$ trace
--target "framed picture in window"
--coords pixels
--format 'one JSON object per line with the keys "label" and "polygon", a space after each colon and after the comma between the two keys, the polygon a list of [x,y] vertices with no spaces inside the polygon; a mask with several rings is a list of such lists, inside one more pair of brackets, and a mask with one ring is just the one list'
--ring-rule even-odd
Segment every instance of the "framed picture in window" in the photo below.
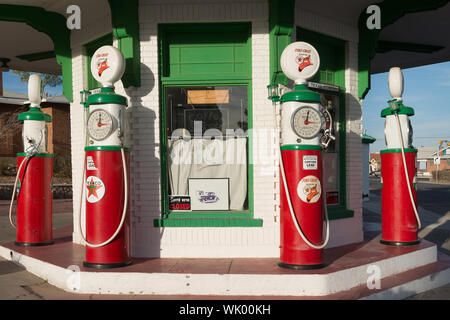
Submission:
{"label": "framed picture in window", "polygon": [[216,211],[220,210],[229,211],[229,178],[188,178],[188,193],[191,198],[191,205],[192,211]]}

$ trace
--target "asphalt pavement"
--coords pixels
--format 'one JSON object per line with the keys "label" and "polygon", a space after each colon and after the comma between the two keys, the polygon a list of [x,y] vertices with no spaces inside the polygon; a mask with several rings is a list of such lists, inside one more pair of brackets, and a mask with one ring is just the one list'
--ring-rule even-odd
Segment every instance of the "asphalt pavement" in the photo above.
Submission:
{"label": "asphalt pavement", "polygon": [[[18,266],[0,257],[0,300],[85,300],[118,299],[124,300],[133,299],[149,299],[145,296],[133,295],[83,295],[66,292],[49,284],[41,278],[37,277]],[[450,184],[441,184],[418,182],[418,193],[419,213],[423,227],[419,233],[419,237],[437,244],[439,252],[450,255]],[[370,192],[369,199],[363,202],[363,214],[364,230],[381,232],[381,195],[380,178],[370,177]],[[54,200],[54,206],[53,225],[54,229],[72,225],[72,200]],[[0,243],[15,241],[15,230],[11,227],[8,215],[10,201],[0,200]],[[417,300],[450,300],[450,284],[407,298]]]}

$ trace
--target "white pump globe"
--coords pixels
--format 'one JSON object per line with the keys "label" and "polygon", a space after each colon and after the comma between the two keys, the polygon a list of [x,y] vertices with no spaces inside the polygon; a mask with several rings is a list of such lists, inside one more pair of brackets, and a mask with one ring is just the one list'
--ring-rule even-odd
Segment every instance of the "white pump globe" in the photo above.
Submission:
{"label": "white pump globe", "polygon": [[306,81],[314,76],[320,68],[320,58],[316,49],[308,43],[299,41],[290,44],[283,50],[280,60],[280,64],[283,72],[289,79],[294,80],[296,84],[306,83]]}
{"label": "white pump globe", "polygon": [[390,94],[393,99],[402,100],[402,96],[404,87],[404,81],[403,74],[400,68],[398,67],[391,67],[389,71],[388,78],[388,82],[389,90]]}
{"label": "white pump globe", "polygon": [[29,78],[28,83],[28,95],[31,107],[39,107],[41,102],[41,79],[40,75],[35,74],[31,74]]}
{"label": "white pump globe", "polygon": [[114,83],[118,81],[122,77],[125,70],[125,60],[121,52],[116,48],[112,46],[103,46],[96,50],[92,57],[91,64],[91,72],[94,79],[101,83],[103,87],[113,87]]}

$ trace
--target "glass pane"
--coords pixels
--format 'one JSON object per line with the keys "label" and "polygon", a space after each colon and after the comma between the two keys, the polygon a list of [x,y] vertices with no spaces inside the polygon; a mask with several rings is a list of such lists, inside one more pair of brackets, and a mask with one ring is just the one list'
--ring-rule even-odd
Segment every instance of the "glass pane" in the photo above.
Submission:
{"label": "glass pane", "polygon": [[248,210],[247,143],[247,131],[248,99],[246,86],[205,86],[201,87],[165,87],[165,96],[167,145],[167,157],[169,189],[169,210],[204,211],[237,211]]}
{"label": "glass pane", "polygon": [[[241,129],[240,131],[246,131],[248,127],[247,116],[248,112],[247,107],[247,86],[230,86],[226,87],[170,87],[166,88],[166,99],[167,131],[169,138],[176,129],[184,129],[184,134],[194,136],[204,135],[206,130],[210,129],[207,134],[218,134],[227,135],[227,130],[231,130]],[[197,130],[194,130],[194,122],[197,121]]]}

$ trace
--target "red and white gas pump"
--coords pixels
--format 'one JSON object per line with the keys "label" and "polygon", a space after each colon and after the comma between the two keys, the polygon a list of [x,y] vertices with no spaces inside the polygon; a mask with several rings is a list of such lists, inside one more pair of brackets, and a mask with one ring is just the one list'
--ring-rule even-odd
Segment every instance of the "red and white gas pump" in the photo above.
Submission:
{"label": "red and white gas pump", "polygon": [[[322,151],[334,137],[331,133],[331,116],[320,104],[320,95],[308,89],[307,80],[315,75],[319,68],[320,60],[318,53],[314,47],[304,42],[295,42],[286,47],[281,56],[281,66],[284,73],[287,77],[295,81],[295,87],[293,91],[281,95],[281,131],[280,154],[280,225],[281,229],[279,266],[294,269],[311,269],[323,267],[322,250],[329,241],[329,225],[326,207],[324,187],[322,181]],[[323,218],[325,214],[326,224],[326,235],[323,241]],[[325,120],[325,113],[329,121]]]}
{"label": "red and white gas pump", "polygon": [[392,99],[388,101],[389,107],[382,110],[381,116],[385,118],[385,137],[387,149],[380,151],[381,159],[382,193],[382,237],[380,241],[382,244],[399,246],[406,245],[419,244],[418,234],[421,224],[417,209],[417,191],[414,187],[416,176],[416,160],[417,150],[412,145],[412,136],[413,132],[409,116],[415,115],[413,108],[404,106],[402,102],[403,86],[403,74],[399,67],[390,68],[388,79],[389,89]]}
{"label": "red and white gas pump", "polygon": [[85,107],[85,119],[87,142],[85,153],[83,187],[81,197],[85,199],[85,222],[86,236],[84,237],[81,228],[81,211],[80,215],[80,232],[86,244],[86,258],[84,262],[84,266],[96,268],[110,268],[119,267],[131,264],[130,247],[129,178],[129,149],[124,146],[125,127],[124,116],[127,99],[123,96],[115,94],[113,84],[122,77],[125,67],[125,63],[122,53],[117,49],[111,46],[103,46],[94,53],[91,63],[91,72],[94,78],[102,84],[100,93],[89,95]]}
{"label": "red and white gas pump", "polygon": [[[43,246],[53,244],[52,229],[52,188],[53,154],[47,153],[47,131],[46,122],[51,122],[51,116],[42,112],[40,108],[41,98],[41,77],[35,74],[30,76],[28,83],[28,93],[30,105],[29,111],[19,114],[18,119],[24,121],[22,133],[24,152],[17,155],[17,164],[18,168],[13,190],[9,213],[10,221],[12,226],[17,229],[15,244],[19,246]],[[18,190],[17,199],[17,226],[14,222],[12,216],[13,206],[16,190]]]}

